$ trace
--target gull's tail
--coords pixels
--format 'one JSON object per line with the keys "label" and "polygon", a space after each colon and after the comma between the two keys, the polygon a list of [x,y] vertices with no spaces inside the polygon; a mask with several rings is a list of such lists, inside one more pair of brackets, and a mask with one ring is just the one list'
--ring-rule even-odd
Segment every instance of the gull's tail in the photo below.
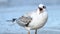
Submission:
{"label": "gull's tail", "polygon": [[15,22],[16,20],[16,18],[11,19],[13,20],[7,20],[7,22]]}

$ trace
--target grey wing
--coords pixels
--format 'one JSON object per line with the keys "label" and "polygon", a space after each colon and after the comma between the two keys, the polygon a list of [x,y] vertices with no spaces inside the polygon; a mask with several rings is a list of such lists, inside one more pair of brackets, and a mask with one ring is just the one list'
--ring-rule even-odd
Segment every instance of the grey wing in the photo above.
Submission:
{"label": "grey wing", "polygon": [[25,27],[23,26],[28,26],[32,19],[31,17],[27,17],[24,16],[20,17],[17,21],[17,22],[19,25]]}

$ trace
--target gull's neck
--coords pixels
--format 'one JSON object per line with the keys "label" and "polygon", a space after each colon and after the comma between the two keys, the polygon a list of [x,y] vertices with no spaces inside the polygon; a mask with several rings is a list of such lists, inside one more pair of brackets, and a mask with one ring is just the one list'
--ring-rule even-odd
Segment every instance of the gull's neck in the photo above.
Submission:
{"label": "gull's neck", "polygon": [[38,15],[40,12],[40,10],[38,8],[36,12]]}

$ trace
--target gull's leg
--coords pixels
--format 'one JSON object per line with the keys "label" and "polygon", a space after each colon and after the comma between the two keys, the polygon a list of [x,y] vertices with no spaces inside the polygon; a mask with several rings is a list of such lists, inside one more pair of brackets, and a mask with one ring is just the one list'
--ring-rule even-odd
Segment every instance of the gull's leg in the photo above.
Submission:
{"label": "gull's leg", "polygon": [[28,34],[30,34],[30,31],[28,31]]}
{"label": "gull's leg", "polygon": [[28,32],[28,34],[30,34],[30,27],[25,27],[25,28]]}
{"label": "gull's leg", "polygon": [[37,34],[37,28],[35,31],[35,34]]}

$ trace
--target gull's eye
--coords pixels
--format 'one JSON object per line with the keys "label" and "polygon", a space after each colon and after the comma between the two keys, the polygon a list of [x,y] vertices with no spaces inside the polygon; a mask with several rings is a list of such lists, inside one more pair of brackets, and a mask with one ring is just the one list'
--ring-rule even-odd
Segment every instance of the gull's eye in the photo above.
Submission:
{"label": "gull's eye", "polygon": [[46,8],[44,5],[43,8]]}

